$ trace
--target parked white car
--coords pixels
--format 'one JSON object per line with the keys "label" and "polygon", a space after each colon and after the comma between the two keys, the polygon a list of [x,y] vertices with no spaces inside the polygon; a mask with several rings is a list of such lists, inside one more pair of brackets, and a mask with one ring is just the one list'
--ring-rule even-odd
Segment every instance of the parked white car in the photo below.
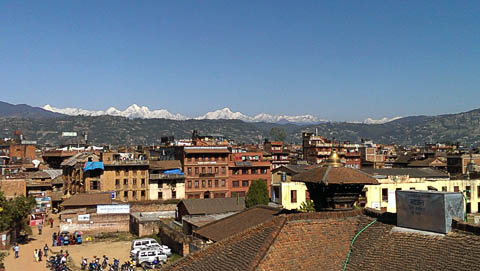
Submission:
{"label": "parked white car", "polygon": [[163,254],[160,250],[155,250],[143,249],[139,251],[138,251],[134,259],[140,265],[146,262],[152,263],[157,257],[158,259],[158,260],[163,262],[167,262],[167,255]]}
{"label": "parked white car", "polygon": [[168,256],[172,255],[171,254],[171,249],[167,246],[158,244],[158,243],[155,239],[151,238],[144,238],[142,239],[137,239],[132,241],[132,243],[130,255],[133,257],[135,257],[138,251],[145,249],[156,250],[160,250],[164,254]]}

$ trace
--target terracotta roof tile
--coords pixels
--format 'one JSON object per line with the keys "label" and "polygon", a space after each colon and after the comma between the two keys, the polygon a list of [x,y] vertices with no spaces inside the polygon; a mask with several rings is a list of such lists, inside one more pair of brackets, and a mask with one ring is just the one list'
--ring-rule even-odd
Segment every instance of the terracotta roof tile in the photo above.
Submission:
{"label": "terracotta roof tile", "polygon": [[258,206],[247,209],[236,214],[213,222],[199,228],[195,232],[196,235],[217,242],[224,239],[241,232],[251,227],[256,226],[264,222],[272,220],[275,215],[279,213],[281,209],[265,206]]}
{"label": "terracotta roof tile", "polygon": [[302,173],[293,176],[292,179],[294,181],[307,182],[317,183],[340,184],[378,184],[378,181],[374,178],[359,170],[354,169],[345,167],[317,167],[319,168],[314,168]]}

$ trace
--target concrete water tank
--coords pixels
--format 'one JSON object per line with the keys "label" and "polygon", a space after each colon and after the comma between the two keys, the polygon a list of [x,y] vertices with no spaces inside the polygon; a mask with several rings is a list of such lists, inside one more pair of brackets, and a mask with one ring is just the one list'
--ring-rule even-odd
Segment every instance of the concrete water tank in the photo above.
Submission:
{"label": "concrete water tank", "polygon": [[451,231],[452,217],[456,217],[463,220],[464,214],[463,203],[464,201],[462,193],[452,192],[424,191],[418,191],[412,190],[410,191],[396,191],[397,226],[420,230],[442,233],[447,233]]}

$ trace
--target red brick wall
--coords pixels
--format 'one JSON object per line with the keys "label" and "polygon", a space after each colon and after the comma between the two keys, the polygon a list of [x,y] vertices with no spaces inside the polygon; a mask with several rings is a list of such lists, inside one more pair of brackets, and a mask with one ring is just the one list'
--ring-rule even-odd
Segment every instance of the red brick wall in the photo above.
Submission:
{"label": "red brick wall", "polygon": [[9,152],[10,157],[18,157],[22,159],[28,158],[32,160],[35,159],[35,151],[36,149],[34,145],[11,145],[10,148]]}

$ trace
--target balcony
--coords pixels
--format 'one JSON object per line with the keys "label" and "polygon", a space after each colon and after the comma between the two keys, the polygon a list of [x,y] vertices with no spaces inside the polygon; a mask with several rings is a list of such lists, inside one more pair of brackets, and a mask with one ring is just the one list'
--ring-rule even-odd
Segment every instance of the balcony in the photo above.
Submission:
{"label": "balcony", "polygon": [[147,160],[116,160],[112,161],[104,161],[104,165],[109,166],[145,166],[149,165],[149,161]]}
{"label": "balcony", "polygon": [[211,178],[215,177],[215,173],[201,173],[200,172],[199,177],[213,177]]}
{"label": "balcony", "polygon": [[149,178],[152,180],[161,179],[184,179],[185,177],[185,175],[177,174],[150,174]]}

